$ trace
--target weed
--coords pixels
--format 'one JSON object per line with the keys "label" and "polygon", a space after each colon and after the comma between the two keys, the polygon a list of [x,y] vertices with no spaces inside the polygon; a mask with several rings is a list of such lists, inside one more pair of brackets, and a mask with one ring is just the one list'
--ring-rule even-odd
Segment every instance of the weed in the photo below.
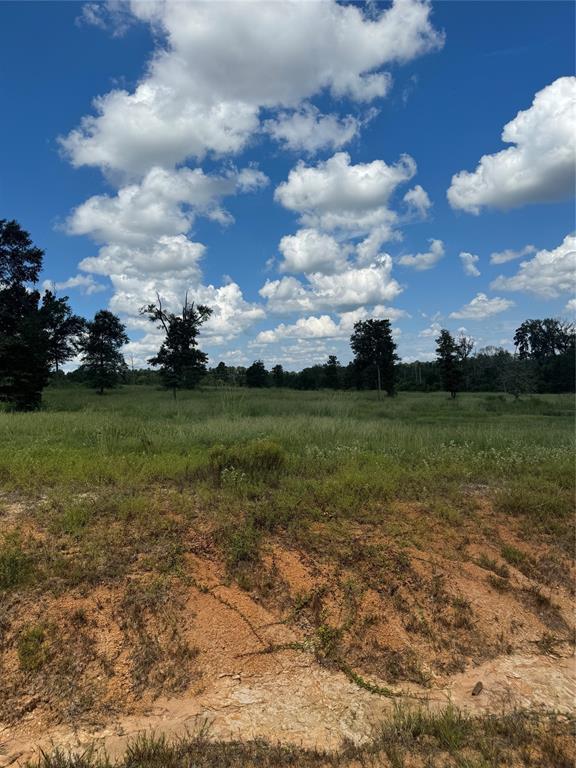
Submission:
{"label": "weed", "polygon": [[3,542],[0,546],[0,590],[7,590],[24,584],[30,580],[33,570],[31,557],[23,548],[20,537],[16,534],[6,535]]}
{"label": "weed", "polygon": [[27,626],[21,633],[17,642],[17,649],[20,668],[25,672],[35,672],[41,669],[45,662],[47,657],[46,642],[46,630],[42,625]]}

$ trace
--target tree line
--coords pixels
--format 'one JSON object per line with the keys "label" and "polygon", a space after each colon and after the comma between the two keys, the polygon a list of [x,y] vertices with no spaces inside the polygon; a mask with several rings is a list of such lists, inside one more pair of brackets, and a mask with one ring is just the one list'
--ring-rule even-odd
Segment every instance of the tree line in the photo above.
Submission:
{"label": "tree line", "polygon": [[[531,392],[574,392],[574,366],[576,342],[575,325],[555,319],[526,320],[514,334],[515,354],[494,346],[475,351],[473,340],[463,335],[456,338],[445,328],[438,333],[435,361],[401,363],[389,319],[369,319],[355,323],[350,340],[353,361],[343,366],[333,354],[323,363],[295,372],[285,370],[280,363],[268,370],[260,359],[248,367],[219,364],[208,370],[208,355],[197,346],[200,329],[212,314],[212,308],[189,301],[187,295],[180,313],[168,312],[158,294],[156,302],[143,306],[139,312],[165,334],[158,352],[147,362],[159,371],[129,370],[121,349],[129,341],[123,322],[109,310],[101,309],[90,321],[73,313],[67,297],[58,297],[49,289],[40,294],[37,287],[44,254],[16,221],[0,220],[0,399],[16,410],[32,410],[40,407],[43,389],[52,377],[85,383],[100,392],[126,382],[160,384],[176,396],[177,390],[194,388],[200,383],[217,386],[280,387],[299,389],[374,389],[393,397],[398,390],[427,391],[446,390],[454,399],[460,391],[503,391],[517,396]],[[74,371],[64,374],[61,367],[78,355],[82,364]]]}

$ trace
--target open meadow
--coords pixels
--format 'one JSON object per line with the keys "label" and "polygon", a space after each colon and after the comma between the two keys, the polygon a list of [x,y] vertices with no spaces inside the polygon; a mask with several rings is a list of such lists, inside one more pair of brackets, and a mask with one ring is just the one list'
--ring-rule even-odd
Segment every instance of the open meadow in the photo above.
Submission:
{"label": "open meadow", "polygon": [[[573,615],[574,398],[550,395],[515,398],[491,394],[464,394],[453,401],[444,393],[400,395],[378,400],[375,392],[207,389],[171,395],[150,387],[125,387],[103,397],[81,387],[48,388],[41,413],[0,413],[0,766],[35,759],[34,746],[60,745],[62,755],[40,760],[42,766],[105,765],[101,753],[68,760],[63,753],[100,743],[123,766],[377,765],[382,766],[569,766],[574,756],[571,738]],[[141,740],[153,728],[157,739]]]}

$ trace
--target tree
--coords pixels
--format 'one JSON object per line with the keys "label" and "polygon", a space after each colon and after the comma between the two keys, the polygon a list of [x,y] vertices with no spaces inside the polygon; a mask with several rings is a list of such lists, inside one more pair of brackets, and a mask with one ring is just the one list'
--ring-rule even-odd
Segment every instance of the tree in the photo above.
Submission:
{"label": "tree", "polygon": [[121,347],[129,341],[128,337],[125,332],[125,327],[116,315],[107,310],[101,310],[95,314],[94,320],[86,322],[86,332],[79,345],[82,352],[82,358],[85,368],[86,376],[89,383],[97,389],[99,393],[103,394],[105,388],[112,388],[116,386],[127,368],[123,355],[119,351]]}
{"label": "tree", "polygon": [[178,389],[191,389],[195,387],[206,372],[207,354],[198,349],[197,339],[201,325],[209,319],[213,311],[210,307],[188,302],[187,295],[180,316],[165,310],[157,293],[157,303],[146,305],[140,312],[165,331],[165,338],[157,355],[149,359],[151,365],[160,367],[160,375],[165,386],[172,390],[174,398]]}
{"label": "tree", "polygon": [[575,327],[573,323],[568,323],[555,319],[547,318],[542,320],[525,320],[515,332],[514,341],[520,359],[532,359],[541,360],[572,351],[574,347]]}
{"label": "tree", "polygon": [[213,371],[215,381],[219,384],[225,384],[229,383],[230,379],[230,372],[228,368],[222,360],[216,367]]}
{"label": "tree", "polygon": [[570,323],[551,318],[540,320],[527,320],[515,331],[514,340],[520,360],[532,360],[535,366],[538,391],[558,392],[574,391],[575,369],[576,335],[574,323]]}
{"label": "tree", "polygon": [[272,380],[275,387],[282,387],[284,384],[284,370],[282,364],[276,364],[272,369]]}
{"label": "tree", "polygon": [[327,362],[323,366],[325,387],[332,389],[338,389],[340,386],[340,380],[341,366],[336,356],[334,355],[329,355]]}
{"label": "tree", "polygon": [[397,346],[392,337],[391,321],[387,319],[382,320],[370,319],[355,323],[354,332],[351,337],[351,346],[355,356],[354,364],[358,371],[363,372],[375,373],[378,393],[383,389],[391,396],[395,395],[396,375],[396,363],[400,358],[395,354]]}
{"label": "tree", "polygon": [[28,233],[15,221],[0,220],[0,398],[18,410],[33,410],[41,405],[42,391],[48,380],[49,370],[47,351],[47,338],[39,308],[40,293],[26,284],[37,284],[42,264],[43,251],[34,246]]}
{"label": "tree", "polygon": [[437,345],[436,351],[437,357],[437,363],[440,369],[443,386],[445,390],[450,392],[451,398],[455,399],[461,384],[460,352],[458,342],[456,342],[448,330],[442,329],[439,337],[435,340]]}
{"label": "tree", "polygon": [[40,310],[47,337],[47,345],[48,359],[51,369],[58,373],[62,365],[73,357],[79,351],[81,342],[81,335],[87,325],[83,317],[73,314],[68,303],[68,297],[57,298],[53,292],[47,290],[44,294]]}
{"label": "tree", "polygon": [[246,384],[248,387],[261,388],[268,386],[268,372],[265,367],[263,362],[260,360],[256,360],[252,364],[246,371]]}

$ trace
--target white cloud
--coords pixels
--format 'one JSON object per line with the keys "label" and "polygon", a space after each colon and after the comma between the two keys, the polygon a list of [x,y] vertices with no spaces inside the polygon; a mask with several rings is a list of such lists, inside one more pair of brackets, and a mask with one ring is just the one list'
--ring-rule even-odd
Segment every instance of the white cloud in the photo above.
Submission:
{"label": "white cloud", "polygon": [[406,193],[403,198],[404,201],[415,214],[422,218],[426,217],[432,204],[426,191],[422,187],[421,185],[416,185]]}
{"label": "white cloud", "polygon": [[479,256],[468,252],[462,252],[458,255],[462,263],[465,274],[472,277],[477,277],[481,274],[479,270],[476,265],[479,261]]}
{"label": "white cloud", "polygon": [[436,239],[430,239],[430,248],[428,252],[420,253],[413,255],[406,254],[402,256],[397,260],[400,265],[412,268],[418,271],[428,270],[434,267],[437,262],[444,256],[445,252],[443,241]]}
{"label": "white cloud", "polygon": [[[371,310],[365,307],[348,312],[340,313],[338,322],[334,321],[329,315],[315,316],[300,318],[293,324],[286,324],[282,323],[272,330],[266,330],[259,333],[255,340],[255,344],[272,344],[287,338],[306,339],[344,339],[350,336],[355,323],[370,318],[381,318],[396,319],[407,315],[406,311],[380,306],[374,306]],[[393,328],[395,335],[402,333],[399,328]]]}
{"label": "white cloud", "polygon": [[306,166],[302,161],[290,171],[287,181],[280,184],[275,191],[275,199],[288,209],[299,213],[301,222],[306,226],[330,230],[340,229],[359,234],[368,232],[376,227],[384,227],[389,237],[398,217],[388,206],[389,199],[398,185],[411,179],[416,171],[416,164],[410,156],[404,154],[395,165],[387,165],[383,160],[375,160],[370,163],[351,164],[350,154],[341,152],[315,166]]}
{"label": "white cloud", "polygon": [[555,201],[571,197],[575,193],[576,143],[574,139],[574,126],[576,122],[576,77],[561,77],[537,93],[530,108],[519,112],[514,119],[505,126],[502,133],[502,141],[514,145],[497,153],[483,156],[474,172],[461,171],[454,176],[447,194],[451,207],[477,214],[485,205],[506,209],[530,203]]}
{"label": "white cloud", "polygon": [[256,338],[256,343],[261,343],[265,344],[277,342],[285,338],[296,338],[300,339],[313,338],[333,338],[341,335],[339,327],[329,315],[323,315],[319,317],[312,316],[304,318],[299,318],[294,324],[290,325],[280,324],[273,330],[261,331]]}
{"label": "white cloud", "polygon": [[286,148],[295,151],[314,153],[321,149],[338,149],[351,141],[357,134],[361,125],[360,120],[350,115],[342,118],[334,114],[322,115],[318,109],[312,105],[307,104],[291,113],[282,112],[276,118],[265,122],[265,129],[272,137]]}
{"label": "white cloud", "polygon": [[90,275],[80,275],[78,274],[63,281],[54,282],[46,279],[43,283],[43,290],[58,291],[79,288],[84,295],[91,295],[106,290],[106,286],[98,282]]}
{"label": "white cloud", "polygon": [[525,247],[519,250],[507,249],[500,252],[495,252],[490,255],[490,264],[502,264],[522,257],[536,252],[536,248],[532,245],[526,245]]}
{"label": "white cloud", "polygon": [[573,298],[568,301],[565,307],[565,311],[575,316],[576,312],[576,298]]}
{"label": "white cloud", "polygon": [[499,297],[489,298],[485,293],[477,293],[477,295],[466,305],[459,310],[451,313],[449,317],[459,319],[465,319],[480,320],[505,311],[514,305],[513,301]]}
{"label": "white cloud", "polygon": [[279,245],[279,249],[285,260],[279,265],[282,272],[320,272],[328,274],[345,269],[347,265],[347,255],[348,249],[330,235],[321,233],[314,229],[301,229],[294,235],[287,235],[282,238]]}
{"label": "white cloud", "polygon": [[[397,0],[375,18],[366,18],[359,7],[328,0],[321,2],[291,2],[286,0],[259,5],[257,14],[251,4],[236,2],[186,3],[173,0],[147,3],[134,1],[128,5],[134,17],[152,25],[159,42],[145,74],[133,92],[118,89],[94,100],[96,114],[85,117],[79,126],[61,141],[74,166],[89,165],[112,171],[143,174],[153,165],[172,167],[190,157],[202,158],[208,152],[219,154],[240,152],[260,126],[260,109],[295,108],[315,94],[328,90],[337,98],[347,96],[358,101],[368,101],[385,96],[392,80],[381,68],[389,64],[405,62],[442,46],[443,38],[430,24],[430,4],[421,0]],[[102,25],[103,14],[91,7],[91,20]]]}
{"label": "white cloud", "polygon": [[93,196],[74,210],[67,222],[67,230],[70,234],[89,235],[98,242],[110,242],[134,245],[143,244],[162,235],[176,235],[188,232],[196,215],[202,215],[224,224],[231,222],[232,218],[221,206],[219,201],[223,196],[252,191],[264,186],[268,180],[264,174],[253,168],[246,168],[240,171],[228,170],[223,176],[207,175],[200,169],[182,168],[174,172],[154,166],[140,182],[121,187],[115,196],[103,195]]}
{"label": "white cloud", "polygon": [[312,312],[320,310],[352,309],[364,305],[376,304],[394,299],[403,289],[391,276],[392,264],[391,256],[385,255],[367,267],[351,267],[337,274],[328,275],[317,272],[306,275],[307,285],[293,277],[284,277],[279,280],[267,281],[258,293],[266,299],[268,308],[274,312]]}
{"label": "white cloud", "polygon": [[418,336],[421,338],[434,338],[438,337],[443,327],[437,322],[433,322],[429,327],[419,332]]}
{"label": "white cloud", "polygon": [[567,235],[559,246],[552,250],[539,250],[532,259],[522,262],[516,276],[506,277],[501,275],[492,282],[491,288],[499,290],[516,291],[522,291],[534,294],[543,298],[554,298],[564,293],[574,291],[576,283],[576,235]]}

